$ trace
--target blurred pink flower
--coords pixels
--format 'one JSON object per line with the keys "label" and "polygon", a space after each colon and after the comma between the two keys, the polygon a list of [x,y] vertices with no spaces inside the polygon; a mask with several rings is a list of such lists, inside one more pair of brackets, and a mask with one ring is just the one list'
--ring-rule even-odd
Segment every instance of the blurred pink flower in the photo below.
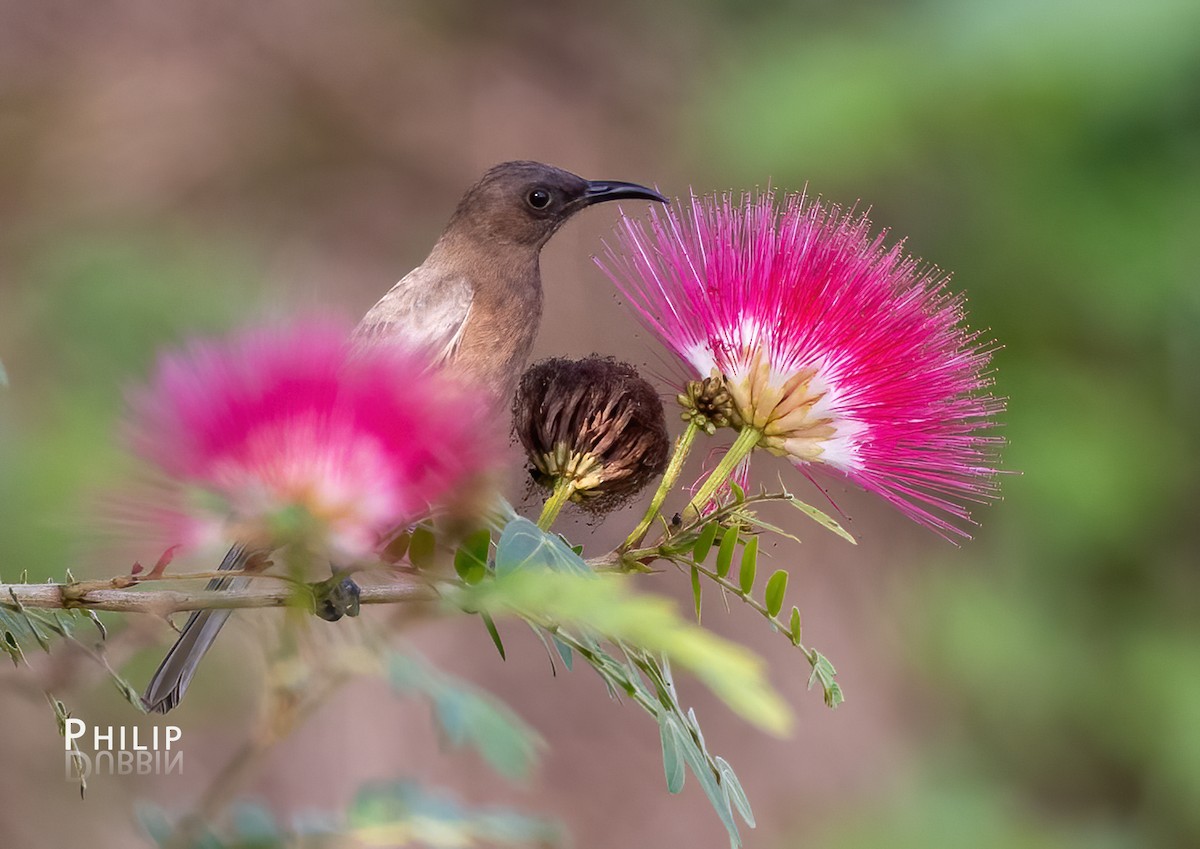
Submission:
{"label": "blurred pink flower", "polygon": [[995,497],[995,447],[1003,440],[987,433],[1005,404],[987,392],[991,347],[963,325],[963,299],[947,291],[947,276],[884,244],[887,231],[871,236],[868,218],[792,194],[780,207],[770,191],[734,204],[729,196],[700,198],[652,212],[648,225],[624,218],[600,265],[634,306],[644,323],[701,377],[720,374],[745,425],[762,434],[757,444],[796,463],[820,465],[887,499],[912,518],[944,535],[968,535],[958,524],[971,519],[966,505]]}
{"label": "blurred pink flower", "polygon": [[278,539],[298,529],[339,557],[368,557],[383,535],[418,518],[489,467],[492,455],[490,441],[481,438],[484,408],[466,389],[432,368],[423,354],[383,344],[355,350],[345,329],[329,322],[312,321],[283,328],[248,330],[224,341],[195,341],[182,351],[163,355],[148,386],[134,392],[129,432],[133,449],[187,489],[197,491],[192,521],[225,537]]}

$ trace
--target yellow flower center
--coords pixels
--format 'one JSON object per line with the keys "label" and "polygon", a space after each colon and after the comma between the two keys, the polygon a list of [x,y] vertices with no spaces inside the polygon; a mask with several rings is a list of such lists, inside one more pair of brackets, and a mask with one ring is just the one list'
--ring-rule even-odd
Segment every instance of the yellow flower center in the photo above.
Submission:
{"label": "yellow flower center", "polygon": [[569,480],[573,485],[575,490],[571,499],[577,502],[596,494],[596,488],[605,482],[604,466],[594,454],[574,452],[566,442],[558,442],[553,451],[534,458],[535,464],[539,471],[548,478]]}
{"label": "yellow flower center", "polygon": [[825,443],[837,434],[836,422],[825,405],[819,404],[828,394],[828,388],[819,388],[818,371],[812,367],[801,369],[785,377],[774,372],[760,348],[755,348],[746,366],[727,376],[727,384],[738,411],[746,423],[762,433],[759,445],[775,454],[809,462],[818,461],[825,450]]}

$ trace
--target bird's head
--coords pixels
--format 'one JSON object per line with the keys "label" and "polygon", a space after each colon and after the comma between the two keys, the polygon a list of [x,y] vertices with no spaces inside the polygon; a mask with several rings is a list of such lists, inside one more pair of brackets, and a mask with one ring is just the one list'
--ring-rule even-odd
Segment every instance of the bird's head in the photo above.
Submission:
{"label": "bird's head", "polygon": [[493,241],[540,248],[565,221],[580,210],[595,203],[624,199],[645,199],[666,203],[667,199],[656,191],[635,183],[607,180],[587,180],[565,170],[533,161],[512,161],[493,166],[463,197],[450,223],[450,228],[460,228]]}

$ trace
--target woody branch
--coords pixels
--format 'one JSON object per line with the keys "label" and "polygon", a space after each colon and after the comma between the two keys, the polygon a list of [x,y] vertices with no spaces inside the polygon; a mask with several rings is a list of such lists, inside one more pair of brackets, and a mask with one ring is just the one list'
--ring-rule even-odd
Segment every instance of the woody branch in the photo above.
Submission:
{"label": "woody branch", "polygon": [[[11,609],[31,608],[42,609],[82,609],[128,613],[142,613],[163,616],[179,612],[210,609],[272,608],[300,604],[312,592],[307,585],[281,584],[257,584],[234,590],[190,590],[144,588],[144,583],[121,578],[108,581],[32,584],[0,584],[0,607]],[[403,578],[387,583],[360,587],[360,604],[391,604],[434,600],[435,592],[424,582]]]}

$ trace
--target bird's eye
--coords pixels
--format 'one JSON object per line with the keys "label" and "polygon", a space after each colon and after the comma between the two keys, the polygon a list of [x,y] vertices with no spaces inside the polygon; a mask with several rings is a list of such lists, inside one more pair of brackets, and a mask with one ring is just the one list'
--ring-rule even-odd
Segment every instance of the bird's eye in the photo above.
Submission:
{"label": "bird's eye", "polygon": [[544,209],[549,205],[551,198],[550,193],[544,189],[539,188],[533,190],[528,194],[527,199],[528,204],[535,209],[539,210]]}

